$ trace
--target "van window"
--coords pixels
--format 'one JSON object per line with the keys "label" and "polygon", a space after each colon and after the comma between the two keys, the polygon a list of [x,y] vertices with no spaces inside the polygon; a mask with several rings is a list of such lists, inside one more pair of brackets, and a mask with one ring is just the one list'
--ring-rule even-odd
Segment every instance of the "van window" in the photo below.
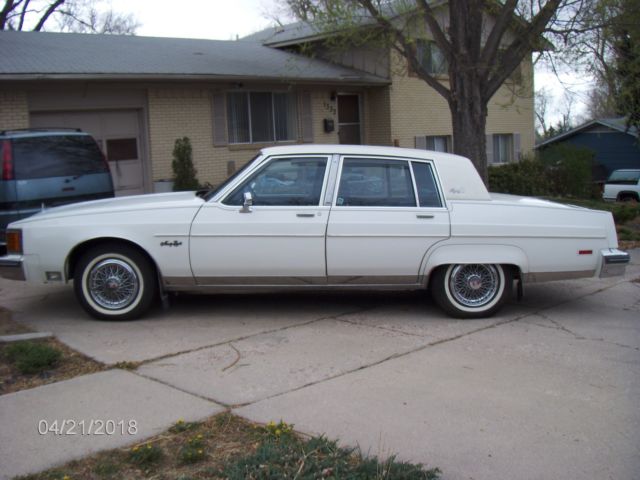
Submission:
{"label": "van window", "polygon": [[83,135],[52,135],[26,138],[16,138],[12,140],[13,159],[15,176],[16,180],[52,177],[71,176],[108,172],[108,168],[96,143],[92,137]]}

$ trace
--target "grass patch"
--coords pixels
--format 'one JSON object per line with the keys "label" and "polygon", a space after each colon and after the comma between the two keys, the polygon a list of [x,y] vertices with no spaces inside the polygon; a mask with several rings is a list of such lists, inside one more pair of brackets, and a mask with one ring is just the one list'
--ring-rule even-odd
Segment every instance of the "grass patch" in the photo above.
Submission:
{"label": "grass patch", "polygon": [[305,438],[294,432],[292,426],[282,422],[260,426],[225,412],[199,423],[176,422],[171,429],[136,446],[108,451],[47,471],[19,478],[23,480],[49,480],[55,478],[81,479],[86,480],[127,479],[200,480],[205,479],[228,480],[297,478],[302,479],[345,479],[434,480],[440,477],[438,468],[427,470],[422,465],[399,462],[393,457],[383,461],[373,457],[365,457],[356,449],[345,448],[324,437]]}
{"label": "grass patch", "polygon": [[84,374],[97,372],[105,369],[103,365],[73,350],[53,337],[40,340],[0,344],[0,395],[14,392],[72,378]]}
{"label": "grass patch", "polygon": [[5,352],[6,358],[18,369],[20,373],[28,375],[41,373],[56,367],[62,356],[62,352],[49,344],[31,341],[22,341],[7,345]]}

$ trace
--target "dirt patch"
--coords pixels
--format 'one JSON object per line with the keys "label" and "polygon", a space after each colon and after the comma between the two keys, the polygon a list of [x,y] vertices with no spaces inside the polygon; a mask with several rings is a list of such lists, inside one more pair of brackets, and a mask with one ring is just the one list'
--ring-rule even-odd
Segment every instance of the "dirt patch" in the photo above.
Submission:
{"label": "dirt patch", "polygon": [[11,312],[1,307],[0,308],[0,336],[28,333],[33,331],[27,327],[12,320]]}

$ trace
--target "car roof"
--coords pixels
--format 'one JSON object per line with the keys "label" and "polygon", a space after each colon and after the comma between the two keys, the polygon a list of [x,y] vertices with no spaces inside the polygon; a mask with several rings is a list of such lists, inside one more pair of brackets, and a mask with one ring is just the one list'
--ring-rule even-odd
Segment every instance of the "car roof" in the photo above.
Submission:
{"label": "car roof", "polygon": [[32,137],[55,136],[89,136],[89,133],[76,129],[56,129],[53,128],[49,129],[26,129],[8,130],[0,131],[0,138],[15,138]]}
{"label": "car roof", "polygon": [[366,155],[405,158],[432,161],[436,166],[445,196],[449,200],[490,200],[491,198],[487,189],[470,160],[461,156],[447,153],[424,150],[394,147],[362,145],[316,144],[298,144],[294,145],[262,148],[261,153],[266,156],[301,154],[306,155],[321,154],[330,155],[334,154],[341,155]]}

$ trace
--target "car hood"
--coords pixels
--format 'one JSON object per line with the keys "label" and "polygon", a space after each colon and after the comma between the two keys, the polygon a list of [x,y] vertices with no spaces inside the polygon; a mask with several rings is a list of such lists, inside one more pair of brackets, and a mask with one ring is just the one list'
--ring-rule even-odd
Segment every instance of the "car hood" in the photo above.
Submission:
{"label": "car hood", "polygon": [[54,218],[81,215],[91,215],[138,210],[152,210],[170,208],[179,208],[190,207],[199,208],[205,201],[196,195],[196,192],[179,192],[130,196],[113,198],[79,203],[46,209],[32,216],[14,223],[16,226],[42,220],[48,220]]}

